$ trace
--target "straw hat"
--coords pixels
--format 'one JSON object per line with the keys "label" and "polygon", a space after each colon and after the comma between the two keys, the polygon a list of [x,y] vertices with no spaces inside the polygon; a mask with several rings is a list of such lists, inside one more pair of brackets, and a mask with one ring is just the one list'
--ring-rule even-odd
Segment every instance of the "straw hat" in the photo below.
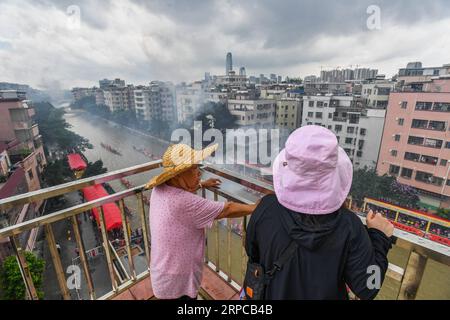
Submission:
{"label": "straw hat", "polygon": [[192,167],[193,165],[198,164],[211,155],[218,148],[218,144],[211,145],[202,150],[195,150],[185,144],[176,144],[168,147],[162,158],[162,164],[164,169],[162,173],[152,178],[145,186],[146,189],[150,189],[154,187],[162,184]]}

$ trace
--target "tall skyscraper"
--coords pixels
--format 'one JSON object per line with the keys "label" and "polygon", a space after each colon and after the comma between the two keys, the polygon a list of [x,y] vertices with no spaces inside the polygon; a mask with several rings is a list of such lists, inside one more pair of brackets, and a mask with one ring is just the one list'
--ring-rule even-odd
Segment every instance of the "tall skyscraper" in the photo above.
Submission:
{"label": "tall skyscraper", "polygon": [[227,76],[229,72],[233,70],[232,63],[232,56],[231,52],[228,52],[226,56],[226,74]]}
{"label": "tall skyscraper", "polygon": [[246,76],[246,72],[245,67],[241,67],[239,71],[239,75],[242,76]]}

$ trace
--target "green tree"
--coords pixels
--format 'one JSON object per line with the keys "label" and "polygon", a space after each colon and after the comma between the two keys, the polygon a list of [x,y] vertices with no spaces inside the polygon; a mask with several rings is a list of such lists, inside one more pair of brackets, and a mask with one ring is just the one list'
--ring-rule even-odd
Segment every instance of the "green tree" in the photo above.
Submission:
{"label": "green tree", "polygon": [[107,172],[107,168],[105,168],[104,169],[102,160],[98,160],[94,162],[95,163],[89,162],[85,171],[83,175],[83,179],[84,178],[90,177],[106,173]]}
{"label": "green tree", "polygon": [[46,144],[57,146],[60,150],[64,150],[68,152],[74,149],[82,151],[88,149],[92,149],[92,146],[87,139],[69,130],[71,126],[67,123],[63,117],[64,115],[64,110],[56,108],[48,102],[36,103],[34,106],[36,113],[35,119],[39,125],[39,129],[45,143]]}
{"label": "green tree", "polygon": [[70,181],[73,177],[73,173],[70,169],[68,164],[67,159],[56,160],[48,163],[44,170],[43,174],[44,180],[47,186],[53,186],[61,184]]}
{"label": "green tree", "polygon": [[379,176],[374,169],[368,169],[366,168],[362,169],[354,170],[352,185],[350,193],[354,201],[360,206],[366,197],[384,200],[403,206],[412,207],[416,207],[419,200],[417,193],[414,188],[398,183],[395,178],[387,175]]}
{"label": "green tree", "polygon": [[[25,287],[18,263],[15,256],[10,256],[5,259],[2,267],[0,271],[0,282],[3,294],[3,299],[8,300],[22,300],[26,298],[26,291]],[[42,290],[43,276],[45,265],[45,261],[31,252],[26,251],[24,252],[26,261],[30,270],[31,276],[39,299],[42,299],[44,294]]]}
{"label": "green tree", "polygon": [[207,102],[200,107],[195,117],[195,121],[202,121],[202,127],[203,132],[212,127],[219,130],[224,134],[226,129],[232,129],[237,127],[237,120],[236,116],[232,115],[229,110],[225,103],[217,102]]}
{"label": "green tree", "polygon": [[443,208],[439,208],[436,213],[436,215],[442,218],[450,220],[450,209]]}

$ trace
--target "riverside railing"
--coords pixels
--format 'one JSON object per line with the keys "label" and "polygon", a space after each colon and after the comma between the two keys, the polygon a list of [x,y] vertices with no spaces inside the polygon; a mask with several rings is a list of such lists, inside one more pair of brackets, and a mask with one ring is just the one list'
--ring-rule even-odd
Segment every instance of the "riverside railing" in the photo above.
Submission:
{"label": "riverside railing", "polygon": [[[148,265],[150,257],[150,249],[148,221],[148,213],[144,204],[144,184],[118,192],[102,198],[80,204],[15,225],[0,229],[0,239],[9,238],[23,278],[28,299],[39,299],[37,294],[19,237],[24,232],[37,228],[43,228],[61,294],[64,299],[71,299],[66,277],[52,227],[55,223],[69,219],[74,232],[76,244],[79,251],[79,263],[82,268],[90,299],[111,299],[149,276]],[[246,257],[244,245],[247,222],[247,217],[236,219],[227,219],[226,223],[215,221],[213,228],[207,231],[206,264],[238,291],[241,285],[246,266]],[[127,267],[122,263],[108,237],[102,206],[107,203],[116,202],[119,206],[121,213],[123,230],[129,230],[129,223],[126,217],[124,199],[135,199],[137,205],[147,268],[141,274],[136,271],[129,232],[124,232],[125,247],[128,258]],[[395,299],[414,299],[420,286],[428,259],[443,263],[448,269],[450,258],[447,253],[434,250],[425,244],[417,243],[398,234],[396,238],[396,245],[409,251],[408,261],[405,268],[390,263],[387,277],[400,283],[400,288]],[[161,160],[144,164],[28,193],[0,200],[0,211],[9,208],[47,199],[80,190],[85,187],[155,170],[161,167]],[[101,240],[108,270],[111,290],[105,294],[98,296],[94,287],[91,270],[79,226],[77,217],[94,208],[98,208],[100,215]],[[203,170],[208,174],[217,176],[259,193],[261,197],[265,193],[272,192],[272,185],[211,165],[206,165]],[[252,202],[238,193],[222,189],[208,188],[201,191],[201,196],[217,200],[228,200],[244,203]]]}

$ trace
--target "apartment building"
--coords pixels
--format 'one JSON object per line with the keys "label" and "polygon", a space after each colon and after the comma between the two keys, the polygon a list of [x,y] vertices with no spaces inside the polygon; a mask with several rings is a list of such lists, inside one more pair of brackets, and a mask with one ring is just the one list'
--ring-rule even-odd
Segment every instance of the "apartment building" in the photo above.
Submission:
{"label": "apartment building", "polygon": [[382,109],[376,109],[362,108],[357,99],[352,96],[339,96],[328,95],[324,96],[303,96],[302,126],[307,125],[319,125],[327,128],[335,133],[340,145],[347,153],[353,164],[355,169],[360,168],[375,168],[377,162],[383,129],[384,120],[386,111]]}
{"label": "apartment building", "polygon": [[110,110],[112,112],[127,110],[134,110],[135,108],[134,89],[134,85],[128,85],[124,87],[120,86],[110,86],[106,89],[103,90],[104,98],[104,103]]}
{"label": "apartment building", "polygon": [[436,207],[450,207],[450,76],[442,76],[428,79],[421,83],[415,82],[421,87],[422,91],[409,92],[405,91],[393,92],[390,96],[377,170],[379,174],[388,174],[396,177],[399,182],[414,187],[421,192],[421,201]]}
{"label": "apartment building", "polygon": [[290,132],[301,126],[302,119],[302,115],[303,99],[295,98],[282,98],[276,101],[276,113],[275,122],[277,127],[286,129]]}
{"label": "apartment building", "polygon": [[361,91],[361,95],[364,100],[366,106],[370,108],[377,108],[386,109],[388,104],[389,96],[390,92],[395,89],[395,82],[389,80],[383,79],[375,79],[364,82],[362,85]]}
{"label": "apartment building", "polygon": [[171,123],[177,119],[175,103],[175,88],[172,84],[158,81],[150,82],[150,85],[145,87],[136,87],[134,91],[134,97],[135,109],[137,117],[146,121],[156,120],[160,120]]}
{"label": "apartment building", "polygon": [[178,119],[179,123],[187,122],[193,120],[195,114],[201,106],[205,101],[205,88],[203,82],[199,81],[186,85],[185,84],[177,86],[176,91],[176,104]]}
{"label": "apartment building", "polygon": [[235,115],[237,119],[237,124],[242,127],[261,128],[273,128],[275,125],[275,118],[276,100],[270,99],[257,99],[253,100],[243,99],[228,99],[228,108],[231,114]]}
{"label": "apartment building", "polygon": [[[6,198],[17,194],[40,189],[41,187],[40,177],[46,163],[42,140],[38,126],[33,119],[35,113],[30,101],[26,100],[25,93],[19,91],[9,90],[0,92],[0,198]],[[42,201],[4,211],[0,211],[0,224],[3,226],[18,223],[30,218],[34,218],[41,207]],[[31,234],[27,233],[20,239],[25,248],[32,248],[34,245],[36,233],[32,232]],[[0,244],[0,258],[9,252],[10,246],[9,241],[2,241]]]}

